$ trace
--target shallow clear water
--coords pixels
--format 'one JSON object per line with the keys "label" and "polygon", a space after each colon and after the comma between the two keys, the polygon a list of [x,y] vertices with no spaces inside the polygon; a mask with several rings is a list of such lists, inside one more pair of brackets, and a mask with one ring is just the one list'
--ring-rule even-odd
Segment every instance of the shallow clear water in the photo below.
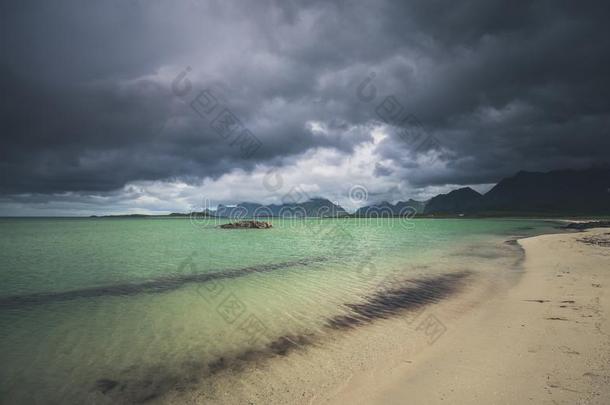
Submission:
{"label": "shallow clear water", "polygon": [[515,248],[503,243],[506,239],[546,232],[555,224],[531,220],[442,219],[380,219],[276,220],[271,230],[221,230],[212,221],[162,218],[158,219],[0,219],[0,403],[100,403],[145,401],[173,389],[186,389],[197,384],[200,375],[221,366],[227,355],[262,351],[281,336],[324,335],[329,320],[344,313],[346,303],[359,302],[393,277],[416,278],[467,270],[496,272],[494,258],[515,255]]}

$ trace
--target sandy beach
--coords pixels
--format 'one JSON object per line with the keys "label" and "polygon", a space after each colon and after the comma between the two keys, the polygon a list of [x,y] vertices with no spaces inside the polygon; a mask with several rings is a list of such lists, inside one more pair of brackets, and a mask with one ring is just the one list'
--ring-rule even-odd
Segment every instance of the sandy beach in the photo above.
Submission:
{"label": "sandy beach", "polygon": [[[447,333],[435,344],[397,358],[382,371],[361,374],[352,378],[339,392],[327,399],[329,403],[392,404],[434,404],[438,403],[467,404],[475,403],[496,404],[530,403],[541,404],[607,404],[610,400],[610,298],[607,292],[610,285],[610,230],[595,229],[584,232],[546,235],[518,240],[525,251],[524,271],[515,283],[504,290],[496,287],[487,297],[472,291],[436,306],[435,313],[454,314],[453,320],[446,323]],[[447,308],[456,305],[465,310],[460,314]]]}

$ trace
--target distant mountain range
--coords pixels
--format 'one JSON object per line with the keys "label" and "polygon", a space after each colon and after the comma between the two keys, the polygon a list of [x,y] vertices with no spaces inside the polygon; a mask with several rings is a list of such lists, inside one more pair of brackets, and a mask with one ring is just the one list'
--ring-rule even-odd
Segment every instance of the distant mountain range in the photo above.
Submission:
{"label": "distant mountain range", "polygon": [[472,213],[478,211],[481,205],[481,201],[484,199],[483,195],[469,187],[465,187],[451,191],[447,194],[441,194],[434,197],[427,202],[424,209],[424,214],[461,214]]}
{"label": "distant mountain range", "polygon": [[[196,213],[173,213],[168,216],[183,217],[187,216],[233,218],[276,217],[318,217],[322,218],[345,217],[365,217],[430,216],[524,216],[539,215],[543,216],[610,215],[610,168],[591,168],[584,170],[558,170],[545,173],[522,171],[511,177],[503,179],[487,193],[482,194],[469,187],[459,188],[448,193],[438,195],[427,201],[418,201],[410,199],[393,204],[386,201],[359,208],[354,214],[350,214],[340,206],[324,198],[314,198],[302,203],[291,203],[264,205],[256,203],[244,202],[233,206],[219,205],[216,210],[207,210]],[[146,215],[132,214],[123,217],[140,217]]]}
{"label": "distant mountain range", "polygon": [[407,201],[400,201],[395,204],[392,204],[386,201],[377,204],[359,208],[353,215],[357,217],[373,217],[396,216],[412,216],[415,214],[423,214],[426,205],[426,201],[418,201],[411,199]]}
{"label": "distant mountain range", "polygon": [[610,215],[610,168],[592,168],[584,170],[560,170],[543,173],[522,171],[511,177],[502,180],[485,194],[481,194],[470,188],[466,187],[432,198],[426,205],[424,214],[435,215],[454,215],[458,214],[499,216],[512,215]]}
{"label": "distant mountain range", "polygon": [[232,206],[219,205],[213,214],[218,217],[239,218],[270,217],[345,217],[350,215],[342,207],[324,198],[314,198],[301,203],[292,203],[264,205],[256,203],[242,203]]}
{"label": "distant mountain range", "polygon": [[515,211],[520,212],[573,213],[610,214],[610,168],[592,168],[584,170],[561,170],[542,173],[521,171],[514,176],[502,180],[484,196],[484,200],[481,209],[486,211],[509,212]]}

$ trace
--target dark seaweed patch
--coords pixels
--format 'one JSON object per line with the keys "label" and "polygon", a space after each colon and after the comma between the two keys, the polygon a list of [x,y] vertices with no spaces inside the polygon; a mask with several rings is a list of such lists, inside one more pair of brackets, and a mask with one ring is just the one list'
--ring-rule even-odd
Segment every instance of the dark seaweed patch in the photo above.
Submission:
{"label": "dark seaweed patch", "polygon": [[229,371],[237,373],[245,370],[248,364],[256,364],[276,356],[284,356],[309,344],[313,343],[311,336],[303,335],[285,335],[271,342],[261,349],[249,349],[235,355],[227,355],[221,356],[211,361],[202,367],[200,363],[186,362],[179,369],[183,371],[180,375],[168,371],[162,367],[151,367],[141,378],[128,378],[120,382],[115,380],[106,378],[98,380],[95,385],[95,389],[122,402],[131,403],[144,403],[164,395],[172,390],[182,391],[189,388],[197,386],[200,382],[224,371]]}
{"label": "dark seaweed patch", "polygon": [[401,312],[408,309],[416,310],[426,305],[437,302],[456,292],[461,287],[463,279],[471,273],[464,270],[464,272],[455,273],[411,281],[402,286],[377,293],[367,298],[363,303],[349,304],[344,305],[348,310],[348,314],[336,316],[328,321],[328,326],[334,329],[342,329],[370,323],[378,319],[383,319],[397,315]]}
{"label": "dark seaweed patch", "polygon": [[311,343],[311,340],[307,336],[303,335],[286,335],[288,336],[283,336],[269,344],[268,347],[272,353],[278,355],[283,356],[287,355],[291,351],[303,347]]}
{"label": "dark seaweed patch", "polygon": [[[283,335],[258,349],[250,348],[236,354],[226,354],[218,357],[206,364],[190,361],[183,364],[181,376],[168,371],[161,367],[149,369],[145,376],[118,382],[108,379],[98,380],[97,389],[117,399],[131,403],[141,403],[161,396],[172,390],[183,390],[198,385],[201,381],[225,371],[238,373],[246,370],[248,365],[260,363],[274,357],[282,357],[312,345],[323,338],[323,334],[317,335],[311,334],[291,335]],[[405,311],[419,309],[426,305],[437,302],[457,292],[471,272],[466,271],[409,281],[399,287],[375,293],[360,303],[350,303],[344,305],[350,314],[333,317],[327,321],[326,327],[333,330],[341,330],[369,324],[378,319],[384,319],[398,315]],[[98,381],[110,381],[117,382],[110,389],[102,390],[105,386]],[[112,389],[118,385],[121,389]]]}
{"label": "dark seaweed patch", "polygon": [[225,358],[226,357],[219,357],[218,359],[213,361],[209,363],[208,368],[210,374],[214,374],[226,368],[227,366],[227,362]]}
{"label": "dark seaweed patch", "polygon": [[246,267],[222,271],[198,274],[177,275],[136,283],[129,283],[80,289],[62,292],[41,293],[13,296],[0,298],[0,309],[9,309],[86,298],[91,298],[111,296],[128,296],[140,294],[148,294],[168,292],[179,288],[190,283],[204,283],[214,280],[235,278],[244,276],[253,273],[259,273],[275,271],[280,269],[299,266],[303,266],[326,260],[325,258],[316,258]]}
{"label": "dark seaweed patch", "polygon": [[105,394],[115,388],[119,383],[119,382],[114,380],[108,379],[101,379],[97,381],[96,382],[96,388],[104,394]]}

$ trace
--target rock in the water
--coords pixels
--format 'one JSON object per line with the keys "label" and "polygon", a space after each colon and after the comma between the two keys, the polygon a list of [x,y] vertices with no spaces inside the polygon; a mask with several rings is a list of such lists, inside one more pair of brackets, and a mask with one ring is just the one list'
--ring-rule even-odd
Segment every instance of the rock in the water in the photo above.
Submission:
{"label": "rock in the water", "polygon": [[268,222],[262,221],[248,220],[244,220],[246,221],[242,221],[231,223],[220,225],[220,228],[227,229],[265,229],[272,228],[272,224]]}
{"label": "rock in the water", "polygon": [[605,228],[610,227],[610,221],[593,221],[589,222],[571,223],[564,228],[569,229],[573,229],[582,230],[596,228]]}

